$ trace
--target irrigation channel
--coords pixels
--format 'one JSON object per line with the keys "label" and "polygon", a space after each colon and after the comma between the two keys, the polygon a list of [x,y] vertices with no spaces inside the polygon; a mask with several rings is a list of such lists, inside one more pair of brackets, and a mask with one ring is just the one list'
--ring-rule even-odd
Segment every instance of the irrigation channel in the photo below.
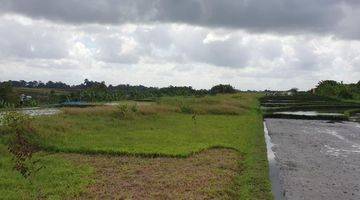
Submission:
{"label": "irrigation channel", "polygon": [[357,111],[348,115],[346,110],[356,110],[360,108],[360,105],[354,104],[350,104],[314,97],[266,97],[261,100],[264,111],[264,129],[268,152],[268,156],[270,172],[270,179],[272,183],[272,190],[276,200],[281,199],[297,200],[304,199],[319,199],[334,200],[343,199],[356,200],[360,199],[360,125]]}

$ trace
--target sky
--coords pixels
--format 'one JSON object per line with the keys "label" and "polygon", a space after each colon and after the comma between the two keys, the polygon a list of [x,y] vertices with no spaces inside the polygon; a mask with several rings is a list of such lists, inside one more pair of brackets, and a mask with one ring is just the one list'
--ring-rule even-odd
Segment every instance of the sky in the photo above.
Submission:
{"label": "sky", "polygon": [[191,86],[198,89],[207,89],[216,84],[230,84],[241,90],[258,90],[271,89],[284,90],[296,87],[302,90],[307,90],[315,86],[320,80],[331,79],[347,83],[360,81],[360,0],[164,0],[4,0],[0,0],[0,81],[10,80],[20,80],[61,81],[71,84],[81,83],[86,78],[115,85],[124,84],[164,87],[171,85],[178,86]]}

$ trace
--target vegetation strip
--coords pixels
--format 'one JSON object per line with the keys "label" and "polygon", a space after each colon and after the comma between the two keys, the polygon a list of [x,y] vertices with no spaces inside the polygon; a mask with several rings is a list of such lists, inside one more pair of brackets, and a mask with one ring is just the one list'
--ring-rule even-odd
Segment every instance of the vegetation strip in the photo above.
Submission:
{"label": "vegetation strip", "polygon": [[62,153],[73,154],[94,155],[115,156],[130,156],[134,157],[151,158],[186,158],[199,154],[203,153],[204,151],[221,149],[232,150],[237,152],[240,153],[238,149],[233,147],[219,146],[210,146],[210,147],[198,150],[199,151],[190,152],[187,154],[169,154],[163,153],[165,154],[157,153],[140,153],[138,152],[134,153],[123,151],[119,151],[99,150],[95,150],[87,149],[89,150],[69,149],[57,149],[57,147],[50,147],[42,146],[41,149],[47,152],[52,153]]}

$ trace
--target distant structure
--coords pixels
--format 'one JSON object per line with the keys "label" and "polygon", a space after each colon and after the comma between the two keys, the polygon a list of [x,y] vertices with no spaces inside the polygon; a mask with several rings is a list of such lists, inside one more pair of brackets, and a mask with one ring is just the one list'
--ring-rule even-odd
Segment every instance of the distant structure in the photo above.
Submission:
{"label": "distant structure", "polygon": [[293,91],[292,91],[286,91],[286,95],[290,96],[295,94],[294,93]]}
{"label": "distant structure", "polygon": [[26,94],[21,94],[20,97],[20,105],[22,105],[26,102],[31,100],[32,98],[32,96],[24,95]]}
{"label": "distant structure", "polygon": [[291,96],[296,94],[298,92],[294,90],[280,91],[274,91],[266,90],[265,93],[266,96]]}
{"label": "distant structure", "polygon": [[317,93],[316,92],[316,88],[313,88],[309,91],[313,94]]}

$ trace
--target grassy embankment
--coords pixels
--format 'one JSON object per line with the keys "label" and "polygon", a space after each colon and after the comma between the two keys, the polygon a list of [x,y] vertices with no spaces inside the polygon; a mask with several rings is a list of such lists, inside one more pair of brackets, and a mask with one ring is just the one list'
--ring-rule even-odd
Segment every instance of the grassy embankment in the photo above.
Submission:
{"label": "grassy embankment", "polygon": [[[185,97],[161,98],[157,103],[151,104],[138,105],[134,112],[129,112],[125,118],[120,116],[118,108],[114,107],[74,108],[64,110],[64,114],[54,116],[40,117],[35,120],[35,127],[40,137],[39,143],[45,151],[52,152],[92,154],[132,155],[150,157],[178,157],[183,158],[210,148],[227,148],[235,150],[242,157],[238,161],[238,169],[234,182],[228,191],[234,199],[271,199],[270,186],[268,179],[268,173],[265,144],[263,134],[262,117],[258,107],[257,95],[248,94],[237,94],[235,95],[223,95],[199,98]],[[193,117],[192,112],[197,113],[194,121]],[[74,184],[70,181],[63,180],[69,184]],[[50,161],[55,155],[55,154],[49,157]],[[61,168],[61,163],[55,166]],[[85,177],[81,182],[87,182]],[[75,184],[81,188],[81,184]],[[72,172],[77,175],[76,170]]]}

